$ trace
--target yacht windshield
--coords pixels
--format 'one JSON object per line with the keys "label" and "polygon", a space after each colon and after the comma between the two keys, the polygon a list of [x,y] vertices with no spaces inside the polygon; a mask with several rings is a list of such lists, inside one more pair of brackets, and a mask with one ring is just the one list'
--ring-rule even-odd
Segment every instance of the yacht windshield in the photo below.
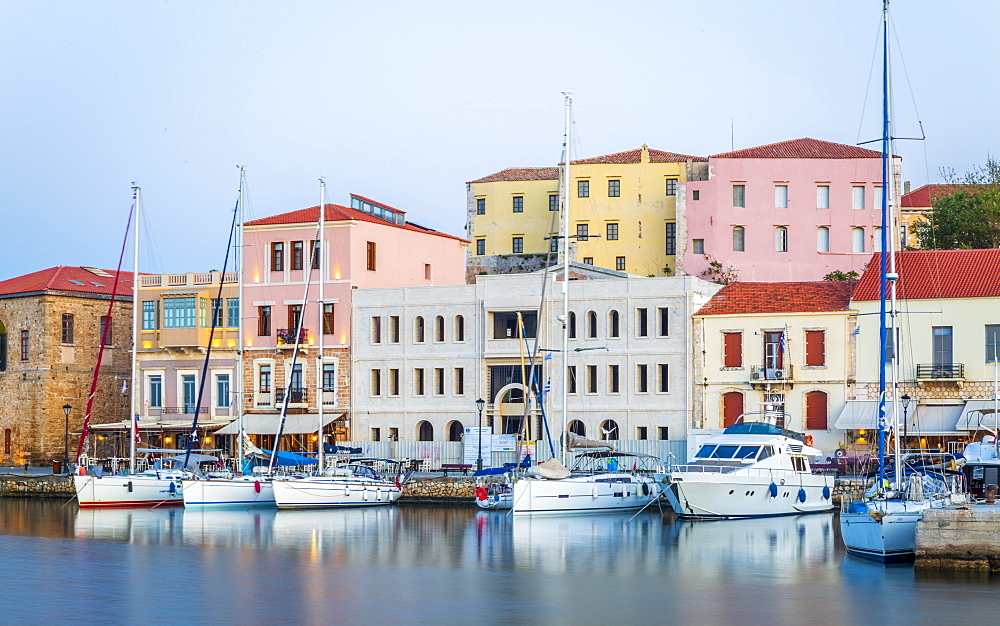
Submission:
{"label": "yacht windshield", "polygon": [[698,458],[710,458],[715,450],[716,446],[714,445],[703,445],[695,456]]}
{"label": "yacht windshield", "polygon": [[737,458],[746,459],[751,459],[751,460],[756,458],[760,449],[760,446],[741,446],[736,454]]}
{"label": "yacht windshield", "polygon": [[732,458],[735,456],[739,446],[735,445],[719,445],[715,451],[712,458]]}

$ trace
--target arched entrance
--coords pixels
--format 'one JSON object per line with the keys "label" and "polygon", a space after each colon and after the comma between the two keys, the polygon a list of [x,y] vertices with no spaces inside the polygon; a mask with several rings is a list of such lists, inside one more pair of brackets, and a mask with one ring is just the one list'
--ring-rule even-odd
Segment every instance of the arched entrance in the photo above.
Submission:
{"label": "arched entrance", "polygon": [[418,423],[416,428],[418,441],[433,441],[433,427],[431,423],[427,421],[422,421]]}
{"label": "arched entrance", "polygon": [[582,421],[578,420],[572,420],[568,425],[568,430],[573,433],[577,435],[582,437],[586,437],[586,428]]}
{"label": "arched entrance", "polygon": [[605,420],[601,425],[601,440],[619,440],[619,427],[616,421],[612,420]]}
{"label": "arched entrance", "polygon": [[464,432],[464,427],[462,423],[458,421],[451,421],[448,426],[448,440],[453,442],[462,441]]}

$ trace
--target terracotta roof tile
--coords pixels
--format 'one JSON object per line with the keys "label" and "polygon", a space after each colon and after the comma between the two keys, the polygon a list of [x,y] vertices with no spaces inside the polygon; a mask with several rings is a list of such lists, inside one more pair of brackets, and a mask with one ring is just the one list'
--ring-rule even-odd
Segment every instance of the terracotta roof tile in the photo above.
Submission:
{"label": "terracotta roof tile", "polygon": [[[967,249],[955,250],[905,251],[896,253],[896,267],[899,278],[897,285],[897,299],[973,298],[978,297],[1000,297],[1000,249]],[[853,299],[860,301],[878,300],[881,265],[881,254],[875,253],[860,281]]]}
{"label": "terracotta roof tile", "polygon": [[808,138],[801,138],[713,155],[709,158],[758,158],[762,159],[791,158],[842,159],[865,158],[881,158],[881,152],[850,145],[841,144]]}
{"label": "terracotta roof tile", "polygon": [[[635,164],[641,162],[642,147],[633,150],[577,160],[573,160],[571,164]],[[649,162],[654,163],[664,163],[685,162],[689,160],[701,162],[708,161],[706,157],[687,155],[647,148],[649,155]]]}
{"label": "terracotta roof tile", "polygon": [[525,167],[521,168],[508,168],[501,171],[473,181],[469,181],[469,184],[508,181],[516,182],[521,181],[554,180],[558,180],[559,176],[559,169],[556,167]]}
{"label": "terracotta roof tile", "polygon": [[965,189],[971,190],[976,189],[979,185],[957,184],[928,184],[920,187],[906,194],[903,194],[900,199],[900,205],[904,208],[921,208],[930,207],[933,200],[941,196]]}
{"label": "terracotta roof tile", "polygon": [[700,309],[696,315],[724,315],[798,313],[844,311],[849,308],[851,296],[858,281],[818,281],[812,282],[762,283],[741,282],[728,284]]}
{"label": "terracotta roof tile", "polygon": [[[324,218],[326,222],[349,221],[361,221],[415,232],[422,233],[465,242],[467,240],[409,222],[399,225],[391,223],[361,211],[335,204],[325,204]],[[319,216],[319,205],[246,222],[244,226],[256,226],[306,224],[316,223]]]}
{"label": "terracotta roof tile", "polygon": [[[0,281],[0,295],[13,295],[47,291],[63,291],[107,295],[112,293],[115,280],[115,271],[71,266],[59,266]],[[121,296],[132,296],[132,271],[126,272],[122,271],[119,279],[117,294]]]}

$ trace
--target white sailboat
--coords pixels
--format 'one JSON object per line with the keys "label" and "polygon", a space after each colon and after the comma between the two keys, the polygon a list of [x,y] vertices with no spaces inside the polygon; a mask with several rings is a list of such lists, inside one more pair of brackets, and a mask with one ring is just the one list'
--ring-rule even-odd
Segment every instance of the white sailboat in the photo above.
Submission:
{"label": "white sailboat", "polygon": [[[613,452],[606,442],[578,442],[579,448],[589,450],[589,454],[580,455],[572,471],[566,468],[567,453],[572,451],[567,421],[568,379],[566,360],[568,356],[568,289],[570,281],[569,228],[569,196],[571,152],[571,99],[568,93],[565,97],[565,141],[563,171],[560,189],[562,212],[562,235],[561,239],[563,279],[562,283],[563,311],[561,320],[563,329],[562,356],[562,409],[563,415],[562,462],[553,459],[527,469],[524,476],[517,479],[513,485],[511,509],[514,515],[548,515],[619,511],[640,509],[649,505],[660,496],[659,486],[650,473],[621,470],[622,461],[631,461],[635,466],[647,456]],[[593,453],[593,443],[610,448],[604,453]]]}
{"label": "white sailboat", "polygon": [[[941,507],[964,498],[954,492],[953,485],[944,475],[919,468],[907,468],[909,475],[904,472],[899,436],[899,415],[896,399],[898,379],[896,320],[896,282],[895,231],[893,209],[894,186],[890,163],[892,156],[892,127],[890,117],[890,84],[888,0],[883,0],[882,26],[883,52],[882,217],[881,243],[879,373],[877,422],[878,430],[878,466],[874,483],[861,498],[842,497],[840,517],[841,533],[848,553],[883,562],[914,560],[915,555],[916,527],[926,510],[933,507]],[[891,431],[895,451],[893,468],[887,467],[886,436]],[[891,408],[891,428],[887,422],[886,407]],[[890,363],[888,384],[885,364]],[[887,355],[888,342],[895,348]]]}

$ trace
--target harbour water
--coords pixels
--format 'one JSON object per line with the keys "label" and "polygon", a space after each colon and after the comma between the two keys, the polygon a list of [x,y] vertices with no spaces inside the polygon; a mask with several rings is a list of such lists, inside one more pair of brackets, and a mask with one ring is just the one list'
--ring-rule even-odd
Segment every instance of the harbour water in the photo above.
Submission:
{"label": "harbour water", "polygon": [[740,521],[684,522],[656,513],[528,519],[463,507],[408,506],[332,511],[229,510],[199,511],[181,509],[81,511],[71,502],[4,500],[0,502],[0,574],[6,594],[0,622],[85,622],[356,623],[476,622],[555,623],[926,623],[995,619],[1000,608],[1000,581],[981,574],[927,573],[907,566],[885,567],[846,556],[839,539],[837,519],[831,514]]}

